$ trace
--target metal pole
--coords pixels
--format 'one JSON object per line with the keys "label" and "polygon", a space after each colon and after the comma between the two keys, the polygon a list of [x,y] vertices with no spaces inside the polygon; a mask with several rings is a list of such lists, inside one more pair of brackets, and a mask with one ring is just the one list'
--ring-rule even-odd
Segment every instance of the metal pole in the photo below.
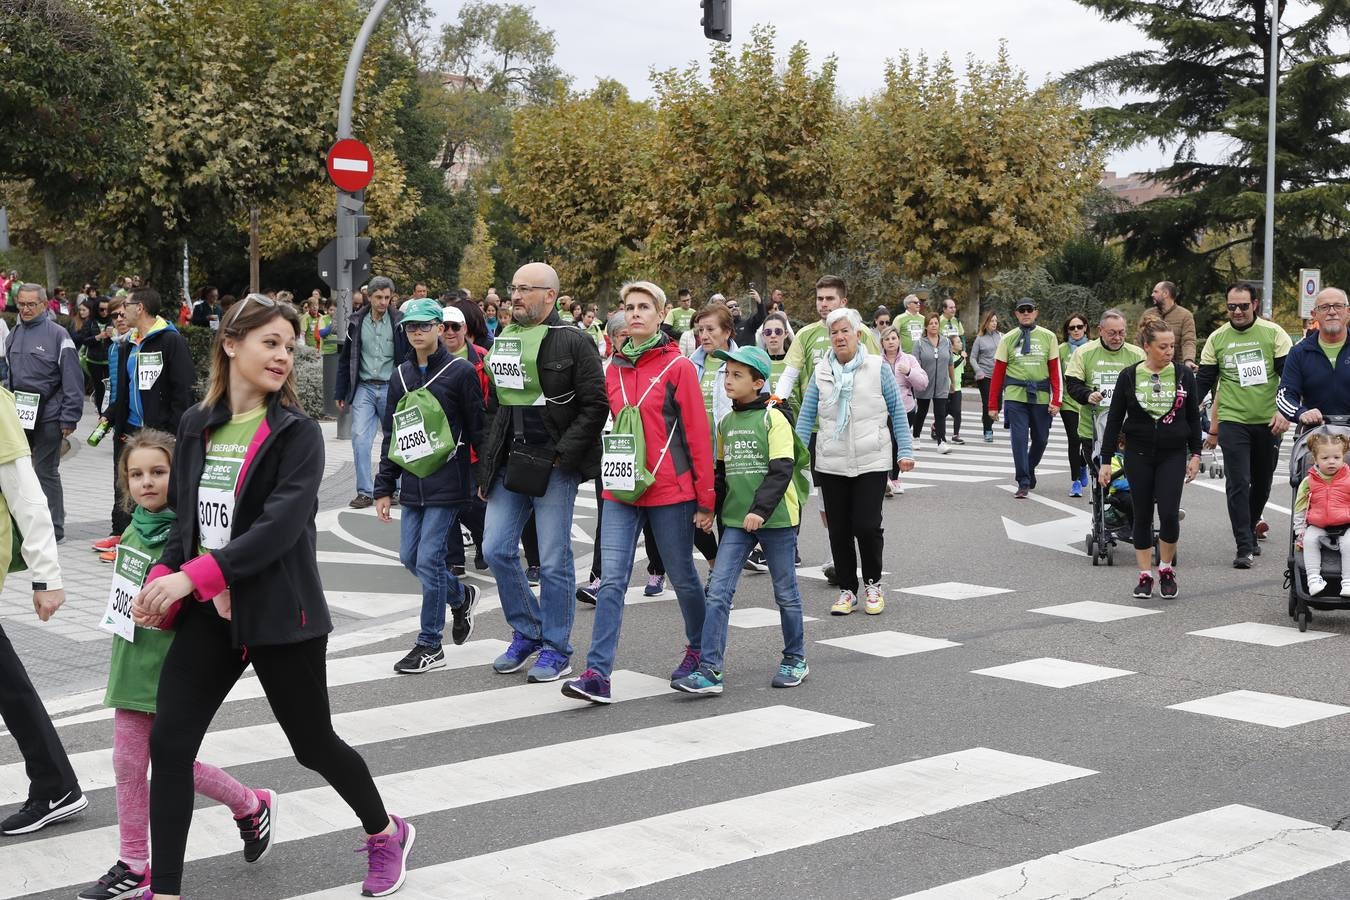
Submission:
{"label": "metal pole", "polygon": [[[352,137],[352,118],[354,97],[359,69],[368,41],[390,0],[375,0],[356,38],[349,55],[341,88],[336,138],[340,140]],[[336,266],[334,295],[335,307],[332,326],[336,332],[339,344],[345,343],[347,336],[347,323],[351,313],[351,299],[353,287],[353,260],[341,258],[341,252]],[[354,227],[353,212],[342,204],[344,192],[336,190],[336,220],[339,248],[344,247],[343,237],[351,234]],[[338,417],[337,434],[338,439],[349,439],[351,434],[351,417],[349,408]]]}
{"label": "metal pole", "polygon": [[1273,304],[1274,229],[1276,178],[1276,152],[1277,86],[1279,71],[1279,0],[1271,0],[1272,8],[1270,30],[1268,121],[1266,173],[1266,194],[1264,232],[1263,314],[1268,319],[1272,316]]}
{"label": "metal pole", "polygon": [[183,252],[182,261],[182,291],[183,303],[187,305],[190,311],[192,302],[190,291],[190,278],[189,245],[186,239],[182,243]]}

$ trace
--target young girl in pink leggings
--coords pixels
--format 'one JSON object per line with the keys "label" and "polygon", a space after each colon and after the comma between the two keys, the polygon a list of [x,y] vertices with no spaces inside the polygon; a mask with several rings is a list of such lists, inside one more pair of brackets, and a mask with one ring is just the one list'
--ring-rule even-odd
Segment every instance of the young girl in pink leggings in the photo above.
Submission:
{"label": "young girl in pink leggings", "polygon": [[[150,887],[149,822],[149,788],[150,734],[155,715],[160,672],[174,632],[133,626],[133,640],[114,635],[105,705],[114,709],[113,759],[120,840],[119,858],[97,882],[78,895],[81,900],[111,900],[144,895]],[[130,527],[122,534],[114,570],[114,592],[123,589],[127,606],[160,553],[177,516],[167,503],[174,438],[162,432],[143,430],[128,437],[121,449],[117,475],[129,504],[134,504]],[[198,761],[193,766],[195,791],[228,807],[234,816],[244,843],[244,858],[250,863],[259,861],[270,849],[276,800],[274,791],[247,788],[217,767]],[[104,620],[118,618],[112,608]]]}

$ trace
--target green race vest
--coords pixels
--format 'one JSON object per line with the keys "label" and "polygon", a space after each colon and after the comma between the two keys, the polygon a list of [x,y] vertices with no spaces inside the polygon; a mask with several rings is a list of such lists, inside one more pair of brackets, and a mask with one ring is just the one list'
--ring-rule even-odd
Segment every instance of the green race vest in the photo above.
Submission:
{"label": "green race vest", "polygon": [[496,390],[499,402],[505,406],[543,406],[545,401],[539,379],[538,358],[543,339],[548,333],[549,326],[543,324],[526,328],[513,324],[506,327],[494,343],[487,357],[487,367]]}
{"label": "green race vest", "polygon": [[390,440],[389,459],[406,471],[419,478],[426,478],[442,467],[457,451],[459,444],[453,433],[440,401],[429,389],[431,383],[445,372],[460,359],[452,356],[451,360],[422,386],[408,391],[402,365],[398,370],[398,376],[405,392],[399,401],[392,418],[393,428]]}
{"label": "green race vest", "polygon": [[723,522],[732,527],[739,527],[751,509],[755,494],[767,474],[770,457],[770,428],[783,429],[792,434],[794,453],[794,473],[792,481],[782,499],[762,527],[769,528],[786,528],[795,526],[799,520],[800,502],[810,494],[805,472],[809,465],[809,453],[788,424],[785,416],[778,410],[770,408],[762,411],[757,409],[731,412],[722,419],[719,437],[725,468],[727,492],[721,515]]}
{"label": "green race vest", "polygon": [[1081,379],[1091,391],[1100,391],[1103,395],[1102,402],[1096,406],[1082,406],[1080,413],[1078,436],[1090,440],[1095,436],[1094,425],[1095,417],[1109,408],[1111,396],[1121,371],[1144,359],[1144,353],[1140,348],[1127,342],[1117,351],[1108,350],[1098,339],[1088,342],[1071,355],[1065,374]]}

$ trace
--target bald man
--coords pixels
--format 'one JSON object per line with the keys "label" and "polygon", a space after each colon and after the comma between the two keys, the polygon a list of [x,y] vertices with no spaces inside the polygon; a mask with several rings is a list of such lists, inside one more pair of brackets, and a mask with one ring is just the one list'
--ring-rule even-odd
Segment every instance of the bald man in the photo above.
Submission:
{"label": "bald man", "polygon": [[1318,328],[1294,346],[1287,356],[1276,397],[1277,410],[1288,420],[1307,426],[1319,425],[1325,415],[1350,416],[1350,358],[1346,344],[1348,304],[1346,291],[1329,286],[1318,294],[1312,314]]}
{"label": "bald man", "polygon": [[[575,605],[571,529],[578,485],[600,475],[600,436],[609,413],[604,376],[595,342],[582,330],[563,323],[555,308],[561,285],[555,269],[538,261],[519,268],[509,288],[512,323],[500,332],[486,360],[490,381],[489,411],[495,413],[480,460],[479,493],[487,502],[484,536],[485,555],[498,585],[502,609],[513,632],[510,646],[492,665],[499,674],[519,672],[538,654],[527,675],[530,682],[551,682],[572,672],[570,635]],[[525,524],[533,513],[540,552],[540,588],[538,597],[531,591],[517,550]]]}

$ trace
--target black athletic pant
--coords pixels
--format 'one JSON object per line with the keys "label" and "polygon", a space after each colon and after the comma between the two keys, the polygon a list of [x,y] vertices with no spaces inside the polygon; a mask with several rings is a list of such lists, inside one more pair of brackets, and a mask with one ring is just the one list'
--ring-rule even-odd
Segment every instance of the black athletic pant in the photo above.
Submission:
{"label": "black athletic pant", "polygon": [[0,627],[0,717],[15,740],[24,759],[29,784],[28,798],[52,801],[79,787],[65,750],[47,712],[9,638]]}
{"label": "black athletic pant", "polygon": [[828,521],[828,533],[837,582],[841,589],[857,592],[859,588],[858,569],[860,560],[863,582],[879,582],[881,578],[883,543],[882,509],[887,471],[866,472],[854,477],[817,472],[816,477]]}
{"label": "black athletic pant", "polygon": [[1127,446],[1124,456],[1125,471],[1130,484],[1133,501],[1133,543],[1136,550],[1146,550],[1152,547],[1153,512],[1156,505],[1158,515],[1158,537],[1161,542],[1174,543],[1179,539],[1179,510],[1189,450],[1185,447],[1156,451],[1153,456],[1130,450]]}
{"label": "black athletic pant", "polygon": [[984,431],[991,431],[993,427],[993,420],[988,411],[991,382],[991,378],[980,378],[976,383],[980,393],[981,401],[981,409],[982,423]]}
{"label": "black athletic pant", "polygon": [[934,427],[937,435],[936,440],[940,443],[946,443],[946,423],[945,423],[948,399],[935,397],[931,399],[917,399],[914,414],[914,425],[911,430],[913,435],[916,439],[921,433],[924,422],[931,404],[934,415]]}
{"label": "black athletic pant", "polygon": [[956,387],[948,394],[947,401],[947,415],[951,416],[952,424],[952,435],[959,435],[961,426],[962,414],[962,396],[960,388]]}
{"label": "black athletic pant", "polygon": [[1066,431],[1068,464],[1069,463],[1071,480],[1077,480],[1081,474],[1083,469],[1089,465],[1093,440],[1081,438],[1078,433],[1080,421],[1079,411],[1061,408],[1059,415]]}
{"label": "black athletic pant", "polygon": [[101,413],[106,392],[105,381],[108,377],[108,364],[89,361],[89,381],[91,382],[92,396],[95,405],[96,411]]}
{"label": "black athletic pant", "polygon": [[[297,762],[321,775],[354,811],[367,835],[382,832],[389,820],[378,790],[362,757],[333,732],[325,665],[326,635],[294,644],[250,647],[245,654],[231,645],[230,624],[218,616],[212,604],[199,604],[190,597],[185,602],[193,605],[179,617],[175,638],[165,659],[158,691],[158,712],[151,734],[152,777],[150,794],[151,836],[154,849],[152,889],[155,894],[180,894],[185,849],[194,806],[193,764],[214,715],[246,667],[251,663],[277,720],[289,742]],[[249,602],[243,596],[234,598],[241,604]]]}
{"label": "black athletic pant", "polygon": [[1255,546],[1254,529],[1268,501],[1282,438],[1273,436],[1267,424],[1246,424],[1220,421],[1218,440],[1223,456],[1228,513],[1238,553],[1252,553]]}
{"label": "black athletic pant", "polygon": [[[457,522],[468,529],[475,545],[476,553],[481,554],[486,507],[486,503],[475,496],[462,506]],[[467,566],[461,528],[455,527],[447,541],[447,566]]]}

